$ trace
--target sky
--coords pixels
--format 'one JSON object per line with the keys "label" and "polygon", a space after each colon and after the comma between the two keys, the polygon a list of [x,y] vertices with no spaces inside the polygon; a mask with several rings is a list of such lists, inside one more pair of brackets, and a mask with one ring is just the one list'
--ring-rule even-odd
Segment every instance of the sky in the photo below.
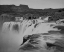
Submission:
{"label": "sky", "polygon": [[28,5],[30,9],[31,8],[38,9],[51,8],[64,8],[64,0],[0,0],[0,2],[1,6],[3,4],[7,5],[5,4],[11,5],[9,4],[14,4],[18,6],[18,5],[23,4]]}

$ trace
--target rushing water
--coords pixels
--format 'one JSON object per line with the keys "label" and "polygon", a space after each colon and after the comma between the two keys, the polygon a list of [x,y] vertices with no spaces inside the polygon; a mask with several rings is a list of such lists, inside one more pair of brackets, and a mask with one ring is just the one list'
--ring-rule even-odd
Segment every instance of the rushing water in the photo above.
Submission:
{"label": "rushing water", "polygon": [[[47,32],[47,34],[53,34],[53,38],[54,36],[58,39],[59,39],[59,35],[62,35],[63,37],[64,32],[64,28],[63,30],[64,26],[62,25],[57,25],[54,21],[53,23],[49,22],[44,22],[41,20],[40,22],[36,21],[39,23],[34,23],[34,22],[30,20],[28,21],[29,20],[25,20],[21,23],[22,22],[4,22],[2,28],[2,32],[0,36],[1,40],[0,38],[1,41],[0,46],[0,52],[19,52],[19,49],[21,46],[19,45],[21,45],[23,41],[23,37],[27,35],[37,34],[40,33],[38,34],[43,33],[45,36]],[[20,52],[48,52],[50,51],[45,51],[45,50],[43,47],[44,50],[40,49],[40,51],[39,50],[27,51],[23,51],[21,50]],[[40,38],[39,40],[41,40],[41,44],[40,42],[39,46],[44,46],[42,45],[46,42]],[[59,42],[61,45],[62,46],[64,47],[64,45],[63,44],[64,44],[63,40],[59,40],[63,43],[62,44],[60,42]],[[53,51],[52,49],[51,52]],[[49,41],[48,39],[47,41]],[[51,42],[53,42],[52,40]]]}

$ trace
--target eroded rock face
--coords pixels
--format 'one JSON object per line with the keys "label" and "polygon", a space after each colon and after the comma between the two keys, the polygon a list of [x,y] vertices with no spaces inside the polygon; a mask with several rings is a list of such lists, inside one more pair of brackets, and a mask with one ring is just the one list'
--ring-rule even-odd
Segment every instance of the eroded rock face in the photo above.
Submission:
{"label": "eroded rock face", "polygon": [[[23,45],[22,44],[20,49],[25,51],[26,50],[28,51],[35,50],[33,51],[37,50],[41,50],[38,52],[58,52],[56,51],[61,52],[62,51],[63,52],[64,50],[63,51],[64,47],[59,45],[62,45],[59,43],[55,43],[59,41],[60,42],[59,40],[63,40],[62,39],[63,36],[59,34],[55,33],[51,33],[50,31],[55,32],[57,32],[57,30],[55,30],[51,28],[52,29],[48,29],[48,33],[39,33],[35,34],[37,33],[31,35],[30,38],[29,38],[25,41]],[[28,46],[31,45],[30,47]],[[23,49],[24,47],[25,49]],[[36,31],[35,30],[35,32],[36,32]],[[28,36],[27,35],[27,37],[28,37]],[[31,48],[31,49],[30,50],[30,48]]]}
{"label": "eroded rock face", "polygon": [[[32,51],[32,50],[40,50],[40,49],[45,50],[45,52],[47,51],[64,51],[63,49],[64,49],[64,47],[61,46],[55,43],[60,39],[62,39],[61,36],[59,36],[55,34],[55,35],[43,35],[43,34],[34,34],[30,36],[30,38],[27,41],[25,41],[23,45],[22,44],[20,50],[23,50],[26,51],[27,50],[27,51]],[[46,38],[46,37],[48,37]],[[56,35],[56,36],[55,35]],[[28,38],[28,37],[27,38]],[[58,37],[58,38],[57,37]],[[42,52],[43,52],[43,51]]]}

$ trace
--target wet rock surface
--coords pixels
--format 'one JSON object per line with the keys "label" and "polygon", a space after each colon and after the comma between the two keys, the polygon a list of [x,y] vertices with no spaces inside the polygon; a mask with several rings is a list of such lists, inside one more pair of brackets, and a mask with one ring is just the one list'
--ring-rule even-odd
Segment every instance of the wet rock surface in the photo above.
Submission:
{"label": "wet rock surface", "polygon": [[[58,27],[58,25],[51,23],[48,22],[44,23],[46,22],[42,23],[42,21],[39,23],[40,22],[36,23],[33,24],[31,20],[27,21],[29,20],[25,20],[21,23],[20,21],[19,23],[15,22],[8,22],[4,23],[3,27],[3,31],[6,33],[2,33],[1,37],[2,39],[0,40],[4,43],[0,43],[2,44],[1,51],[3,48],[4,51],[2,52],[5,52],[6,49],[6,52],[19,52],[17,51],[24,52],[55,52],[53,51],[57,52],[55,51],[61,52],[62,51],[63,52],[64,50],[63,51],[64,47],[64,40],[63,42],[64,38],[63,34],[64,35],[62,32],[64,32],[64,31],[63,27],[59,29],[58,29],[57,25]],[[13,26],[14,26],[14,30],[16,30],[20,32],[18,33],[15,31],[14,33],[13,29]],[[53,24],[52,26],[50,25]],[[10,27],[9,25],[10,23]],[[15,25],[16,24],[18,25]]]}

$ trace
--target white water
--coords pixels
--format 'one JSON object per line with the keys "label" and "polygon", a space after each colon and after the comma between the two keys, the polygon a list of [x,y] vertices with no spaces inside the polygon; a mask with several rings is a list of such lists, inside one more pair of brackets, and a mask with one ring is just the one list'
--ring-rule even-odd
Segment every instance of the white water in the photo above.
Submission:
{"label": "white water", "polygon": [[[56,25],[55,23],[49,23],[48,22],[46,23],[41,20],[41,21],[39,20],[40,22],[38,22],[38,20],[37,20],[37,23],[40,23],[36,27],[34,27],[36,23],[35,24],[33,24],[33,20],[30,20],[28,21],[28,20],[23,20],[22,24],[21,22],[5,22],[3,23],[3,27],[2,27],[2,35],[1,36],[2,36],[2,42],[4,43],[2,44],[3,45],[1,49],[1,51],[3,51],[3,52],[18,52],[19,47],[20,48],[20,44],[23,42],[23,38],[26,35],[38,34],[38,33],[48,33],[48,31],[54,30],[54,31],[60,31],[60,30],[58,30],[57,28],[53,28],[53,26],[51,26],[51,24]],[[19,32],[13,30],[13,26],[16,24],[18,25],[19,28]],[[44,42],[41,39],[42,43]],[[32,25],[30,26],[30,25]],[[2,49],[4,49],[2,50]],[[3,50],[4,50],[4,51]]]}

